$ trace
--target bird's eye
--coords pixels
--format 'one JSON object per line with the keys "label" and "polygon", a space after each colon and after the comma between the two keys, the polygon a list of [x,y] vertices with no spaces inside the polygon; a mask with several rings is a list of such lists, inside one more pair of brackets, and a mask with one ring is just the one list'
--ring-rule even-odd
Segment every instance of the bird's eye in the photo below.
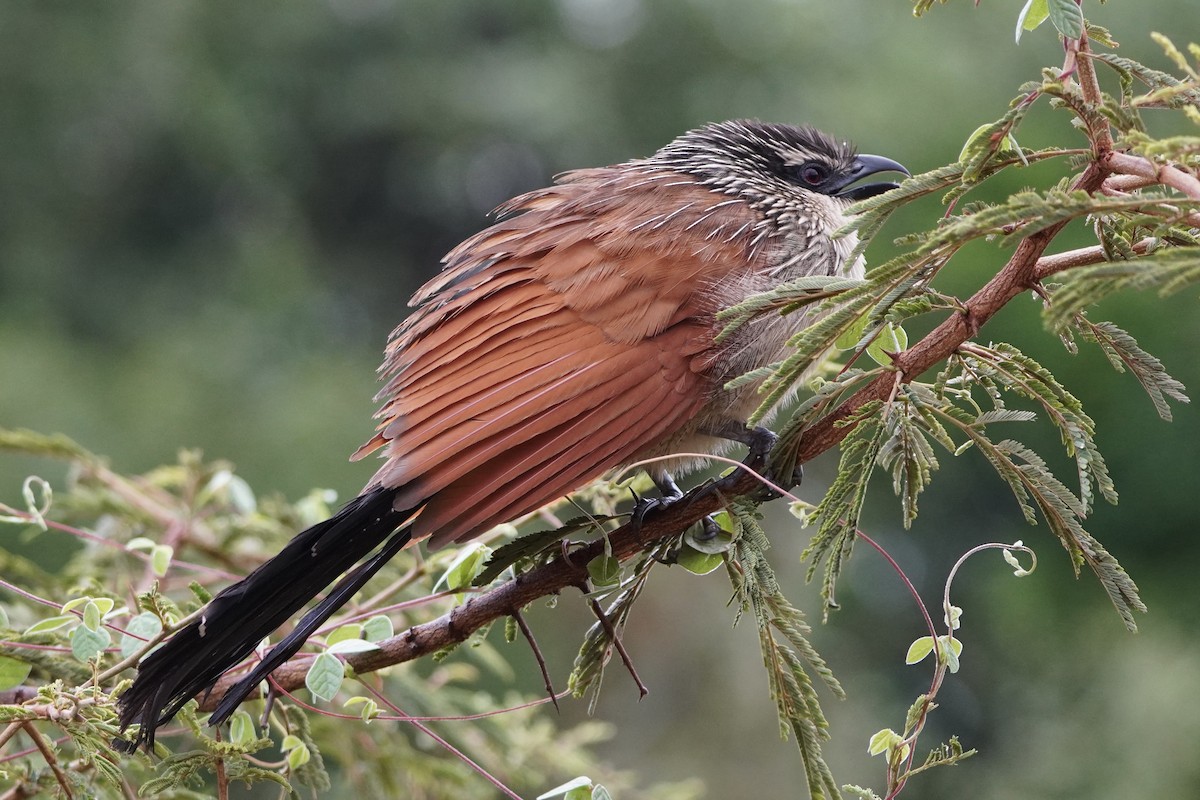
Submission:
{"label": "bird's eye", "polygon": [[829,177],[829,169],[825,166],[816,162],[807,162],[793,168],[793,175],[801,182],[810,187],[817,187],[824,183]]}

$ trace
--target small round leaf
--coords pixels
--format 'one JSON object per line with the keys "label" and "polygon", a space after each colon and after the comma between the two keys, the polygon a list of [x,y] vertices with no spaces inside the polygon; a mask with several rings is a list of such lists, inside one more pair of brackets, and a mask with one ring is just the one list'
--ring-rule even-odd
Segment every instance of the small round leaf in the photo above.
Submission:
{"label": "small round leaf", "polygon": [[596,587],[609,587],[617,585],[620,581],[621,570],[620,563],[615,557],[605,554],[592,559],[587,565],[587,569],[592,582]]}
{"label": "small round leaf", "polygon": [[694,574],[703,575],[710,573],[722,565],[724,560],[720,554],[704,553],[686,544],[679,549],[675,561],[686,570]]}
{"label": "small round leaf", "polygon": [[101,655],[111,642],[111,636],[106,628],[91,629],[85,625],[79,625],[72,633],[70,639],[72,654],[79,661],[86,662]]}
{"label": "small round leaf", "polygon": [[6,690],[21,685],[31,672],[31,664],[9,656],[0,655],[0,691]]}
{"label": "small round leaf", "polygon": [[306,686],[315,697],[326,701],[331,700],[337,693],[345,676],[344,665],[336,656],[326,652],[318,655],[314,660],[307,673],[305,679]]}

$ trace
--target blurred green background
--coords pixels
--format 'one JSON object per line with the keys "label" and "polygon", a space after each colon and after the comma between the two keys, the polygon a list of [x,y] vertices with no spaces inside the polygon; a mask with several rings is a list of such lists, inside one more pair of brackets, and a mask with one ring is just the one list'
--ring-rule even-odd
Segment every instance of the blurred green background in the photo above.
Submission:
{"label": "blurred green background", "polygon": [[[916,21],[902,0],[563,0],[535,3],[345,0],[291,4],[144,0],[112,3],[12,2],[0,15],[0,425],[66,433],[128,473],[147,470],[191,446],[233,461],[256,490],[297,496],[318,485],[351,497],[375,467],[344,460],[371,432],[373,373],[388,331],[405,316],[407,297],[436,270],[440,254],[483,224],[490,208],[561,171],[646,155],[681,131],[708,121],[745,116],[819,126],[922,171],[953,160],[974,127],[1001,115],[1020,84],[1062,60],[1061,46],[1047,27],[1012,43],[1018,0],[952,3]],[[1044,529],[1025,527],[1012,500],[976,454],[945,458],[912,532],[904,533],[886,481],[876,485],[867,527],[899,559],[933,607],[956,556],[981,541],[1025,539],[1043,558],[1038,572],[1018,582],[996,554],[970,561],[954,588],[963,616],[963,670],[948,682],[923,745],[955,732],[983,755],[910,786],[912,797],[1103,798],[1199,796],[1200,663],[1195,584],[1199,414],[1183,405],[1174,424],[1161,424],[1133,378],[1115,375],[1096,351],[1071,357],[1041,329],[1037,303],[1021,299],[981,335],[1014,342],[1043,360],[1086,404],[1124,500],[1100,509],[1088,527],[1131,571],[1151,609],[1137,636],[1127,634],[1090,573],[1074,582],[1065,555]],[[652,693],[639,703],[630,680],[613,670],[597,713],[619,727],[603,756],[655,780],[702,776],[712,798],[795,795],[803,777],[793,743],[780,742],[751,622],[729,631],[728,585],[716,574],[703,580],[664,569],[636,610],[625,641]],[[902,725],[905,709],[929,681],[926,668],[903,666],[903,653],[923,624],[899,583],[874,553],[860,547],[839,594],[843,609],[813,637],[851,696],[828,704],[834,738],[827,751],[839,781],[880,786],[883,764],[865,754],[871,732]],[[1126,327],[1194,392],[1200,385],[1200,318],[1188,293],[1163,302],[1152,296],[1119,298],[1097,313]],[[1113,31],[1125,55],[1170,68],[1148,33],[1164,31],[1180,44],[1200,40],[1195,0],[1115,1],[1084,12]],[[582,604],[569,599],[532,617],[560,684],[589,619]],[[771,523],[777,565],[795,601],[819,614],[797,558],[808,535],[778,515]],[[942,288],[967,293],[999,267],[1006,252],[981,244],[951,266]],[[1043,104],[1020,133],[1025,147],[1083,141]],[[0,500],[17,503],[26,473],[63,478],[53,463],[0,458]],[[931,224],[943,209],[933,202],[896,219],[881,240]],[[1015,430],[1070,475],[1053,433]],[[828,456],[809,470],[804,495],[818,499],[835,462]],[[996,192],[1058,178],[1044,166],[997,182]],[[567,703],[564,718],[581,717],[583,703]],[[1061,248],[1087,242],[1078,230]]]}

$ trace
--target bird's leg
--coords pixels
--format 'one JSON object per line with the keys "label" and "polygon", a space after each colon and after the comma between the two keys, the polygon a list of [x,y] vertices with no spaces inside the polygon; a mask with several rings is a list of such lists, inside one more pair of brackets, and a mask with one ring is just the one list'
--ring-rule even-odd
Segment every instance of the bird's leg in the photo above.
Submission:
{"label": "bird's leg", "polygon": [[[769,429],[759,426],[752,427],[735,420],[728,420],[720,424],[702,431],[706,435],[740,443],[748,447],[748,454],[742,463],[748,469],[760,474],[765,474],[778,484],[788,484],[782,488],[789,489],[800,484],[803,472],[802,467],[798,465],[792,474],[786,478],[769,474],[769,456],[778,439],[777,435]],[[650,474],[662,498],[643,498],[635,494],[635,505],[630,517],[630,523],[638,533],[647,514],[669,506],[683,497],[684,493],[669,473],[655,472]],[[736,470],[728,475],[708,485],[702,492],[715,492],[719,494],[729,491],[739,476]],[[703,541],[716,537],[720,532],[720,528],[710,515],[702,519],[703,533],[695,538]],[[773,490],[769,490],[771,497],[778,496]]]}
{"label": "bird's leg", "polygon": [[[777,435],[769,429],[759,426],[752,427],[737,421],[730,420],[704,432],[710,435],[747,445],[748,453],[743,463],[746,468],[770,478],[785,489],[789,489],[801,483],[803,472],[802,466],[797,465],[792,474],[786,477],[775,475],[770,471],[769,456],[778,439]],[[738,476],[737,470],[712,484],[709,489],[719,492],[730,489]],[[778,496],[772,489],[771,496]]]}

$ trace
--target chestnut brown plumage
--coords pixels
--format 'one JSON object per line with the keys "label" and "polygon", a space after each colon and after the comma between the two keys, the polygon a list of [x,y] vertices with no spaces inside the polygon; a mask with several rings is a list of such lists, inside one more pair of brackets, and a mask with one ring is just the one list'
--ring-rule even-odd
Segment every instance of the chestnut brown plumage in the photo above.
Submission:
{"label": "chestnut brown plumage", "polygon": [[[746,441],[744,420],[759,401],[753,384],[728,392],[727,381],[784,357],[787,339],[803,324],[803,315],[763,317],[716,345],[717,312],[788,280],[807,275],[862,275],[861,263],[845,263],[855,240],[833,238],[850,203],[895,187],[892,183],[858,184],[866,175],[905,169],[890,159],[864,155],[812,128],[740,120],[704,126],[680,136],[647,159],[566,173],[552,186],[514,198],[500,208],[500,220],[450,251],[443,272],[420,290],[410,304],[417,309],[393,333],[381,371],[386,381],[378,431],[355,455],[356,459],[381,449],[386,460],[361,494],[330,519],[298,534],[279,554],[213,598],[203,615],[142,661],[134,685],[119,698],[122,728],[139,723],[131,748],[154,739],[155,730],[341,575],[330,594],[224,698],[211,721],[226,720],[241,701],[408,541],[428,538],[430,548],[461,541],[540,507],[625,463],[680,452],[722,453],[733,439]],[[678,459],[656,469],[661,485],[669,485],[668,470],[692,467]]]}

